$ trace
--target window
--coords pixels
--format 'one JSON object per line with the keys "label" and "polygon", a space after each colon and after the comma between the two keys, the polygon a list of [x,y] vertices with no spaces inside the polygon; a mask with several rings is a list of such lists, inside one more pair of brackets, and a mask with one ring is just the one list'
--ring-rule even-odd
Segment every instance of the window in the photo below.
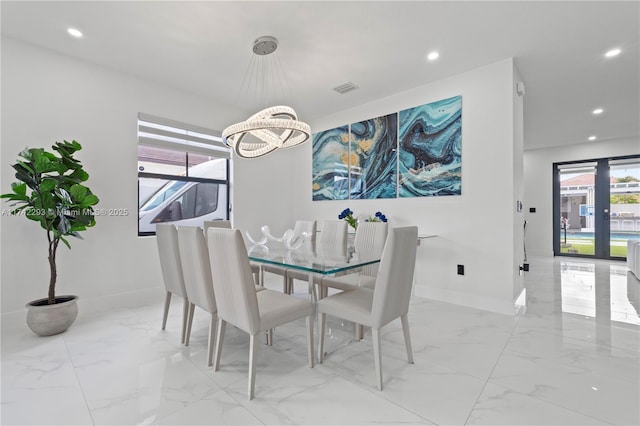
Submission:
{"label": "window", "polygon": [[138,235],[154,235],[156,223],[174,223],[178,225],[202,226],[205,220],[227,220],[229,209],[229,150],[222,141],[220,132],[144,114],[139,114],[138,123],[138,200],[139,210]]}
{"label": "window", "polygon": [[554,251],[555,255],[582,256],[610,259],[622,259],[627,257],[627,241],[640,239],[640,156],[633,155],[621,157],[558,163],[554,164]]}

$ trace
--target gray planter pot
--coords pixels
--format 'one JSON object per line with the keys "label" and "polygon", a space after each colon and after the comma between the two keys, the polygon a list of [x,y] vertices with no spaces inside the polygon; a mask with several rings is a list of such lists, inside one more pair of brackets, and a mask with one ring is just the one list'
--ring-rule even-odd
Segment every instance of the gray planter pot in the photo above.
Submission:
{"label": "gray planter pot", "polygon": [[78,312],[77,302],[78,297],[74,295],[60,296],[56,298],[56,303],[51,305],[47,304],[47,298],[30,301],[26,306],[28,309],[26,322],[30,329],[39,336],[48,336],[61,333],[67,330],[75,320]]}

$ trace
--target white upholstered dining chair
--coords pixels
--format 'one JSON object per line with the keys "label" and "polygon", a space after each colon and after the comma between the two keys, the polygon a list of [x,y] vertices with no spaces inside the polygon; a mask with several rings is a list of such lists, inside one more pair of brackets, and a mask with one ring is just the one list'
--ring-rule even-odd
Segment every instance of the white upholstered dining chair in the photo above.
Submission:
{"label": "white upholstered dining chair", "polygon": [[344,291],[320,300],[316,303],[319,316],[319,362],[323,363],[324,351],[324,333],[327,315],[333,316],[372,328],[374,359],[378,389],[382,390],[383,385],[381,361],[380,332],[381,328],[399,316],[401,320],[407,355],[409,363],[413,363],[413,357],[407,316],[412,288],[417,244],[417,227],[391,228],[382,253],[382,257],[374,289],[362,287]]}
{"label": "white upholstered dining chair", "polygon": [[173,295],[177,295],[183,299],[183,309],[181,333],[181,343],[185,342],[189,305],[184,282],[182,267],[180,260],[178,241],[178,236],[176,228],[173,224],[163,223],[156,224],[156,240],[159,256],[161,269],[166,293],[162,325],[162,330],[165,330],[167,321],[170,303]]}
{"label": "white upholstered dining chair", "polygon": [[[363,258],[380,258],[385,244],[388,232],[388,223],[384,222],[360,222],[356,230],[354,244],[355,251],[354,255]],[[363,266],[360,271],[336,277],[323,277],[321,283],[322,287],[330,287],[345,290],[361,287],[366,287],[373,288],[378,273],[379,263]]]}
{"label": "white upholstered dining chair", "polygon": [[[204,229],[205,241],[207,237],[207,230],[211,227],[215,228],[232,229],[231,221],[227,220],[213,220],[209,221],[205,221],[203,225],[204,225]],[[261,266],[255,263],[251,263],[251,267],[254,278],[255,283],[261,285],[263,284],[262,277],[262,273]]]}
{"label": "white upholstered dining chair", "polygon": [[210,314],[207,366],[212,366],[213,347],[215,340],[215,326],[217,318],[217,308],[209,262],[209,258],[203,231],[200,227],[180,226],[178,230],[178,238],[180,255],[186,290],[190,305],[185,345],[189,345],[191,330],[196,305]]}
{"label": "white upholstered dining chair", "polygon": [[313,368],[313,321],[314,305],[310,302],[267,289],[256,293],[251,277],[251,271],[247,251],[240,230],[210,229],[208,231],[209,253],[218,310],[216,353],[214,360],[214,372],[219,369],[226,324],[228,323],[250,334],[248,389],[248,398],[253,400],[255,385],[255,371],[258,334],[289,322],[306,317],[308,337],[308,365]]}
{"label": "white upholstered dining chair", "polygon": [[[388,223],[384,222],[360,222],[356,230],[354,242],[355,251],[354,255],[363,258],[380,258],[385,244],[388,232]],[[348,274],[335,277],[328,276],[323,278],[319,281],[320,287],[319,292],[321,297],[325,297],[328,293],[328,287],[343,290],[348,290],[360,287],[374,288],[379,266],[379,262],[361,267],[361,270]],[[361,340],[363,336],[363,326],[356,324],[355,335],[355,340]]]}
{"label": "white upholstered dining chair", "polygon": [[207,221],[203,221],[203,227],[205,235],[205,240],[206,238],[206,234],[209,227],[215,227],[220,228],[231,229],[231,221],[229,220],[211,220]]}
{"label": "white upholstered dining chair", "polygon": [[[322,222],[320,236],[317,240],[315,245],[316,251],[321,250],[326,247],[328,251],[346,254],[348,237],[348,226],[346,222],[339,220],[327,220]],[[293,284],[295,279],[309,281],[309,273],[300,270],[288,269],[286,273],[286,293],[289,294],[293,293]],[[318,283],[321,281],[318,279],[313,279]]]}

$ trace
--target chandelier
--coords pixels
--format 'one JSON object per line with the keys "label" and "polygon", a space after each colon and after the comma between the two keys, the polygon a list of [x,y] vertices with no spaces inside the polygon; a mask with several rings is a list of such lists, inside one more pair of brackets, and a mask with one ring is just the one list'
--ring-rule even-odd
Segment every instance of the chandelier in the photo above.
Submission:
{"label": "chandelier", "polygon": [[[299,121],[295,110],[288,106],[281,105],[266,108],[253,115],[246,120],[227,127],[222,133],[222,137],[226,144],[232,148],[238,156],[245,158],[253,158],[263,156],[280,148],[286,148],[298,145],[309,139],[311,135],[310,125]],[[255,40],[253,46],[253,53],[259,57],[263,57],[272,53],[277,49],[278,43],[276,38],[269,36],[263,36]],[[256,73],[256,86],[261,81]]]}

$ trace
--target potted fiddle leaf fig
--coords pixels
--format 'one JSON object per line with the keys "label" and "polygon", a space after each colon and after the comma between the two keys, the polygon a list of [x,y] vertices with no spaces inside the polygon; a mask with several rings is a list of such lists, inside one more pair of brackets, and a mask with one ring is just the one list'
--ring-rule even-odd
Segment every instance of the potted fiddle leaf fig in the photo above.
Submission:
{"label": "potted fiddle leaf fig", "polygon": [[96,224],[93,207],[100,201],[84,183],[90,177],[74,154],[82,148],[76,140],[70,141],[56,142],[52,147],[55,153],[42,148],[28,148],[21,152],[16,163],[11,166],[16,170],[15,176],[18,181],[12,183],[12,192],[0,195],[0,197],[11,203],[10,215],[24,217],[39,224],[46,234],[50,275],[47,298],[39,299],[28,303],[27,322],[32,331],[41,336],[57,334],[66,330],[73,322],[77,315],[77,295],[56,296],[57,269],[56,258],[60,241],[70,249],[70,244],[67,238],[71,236],[83,239],[79,233]]}

